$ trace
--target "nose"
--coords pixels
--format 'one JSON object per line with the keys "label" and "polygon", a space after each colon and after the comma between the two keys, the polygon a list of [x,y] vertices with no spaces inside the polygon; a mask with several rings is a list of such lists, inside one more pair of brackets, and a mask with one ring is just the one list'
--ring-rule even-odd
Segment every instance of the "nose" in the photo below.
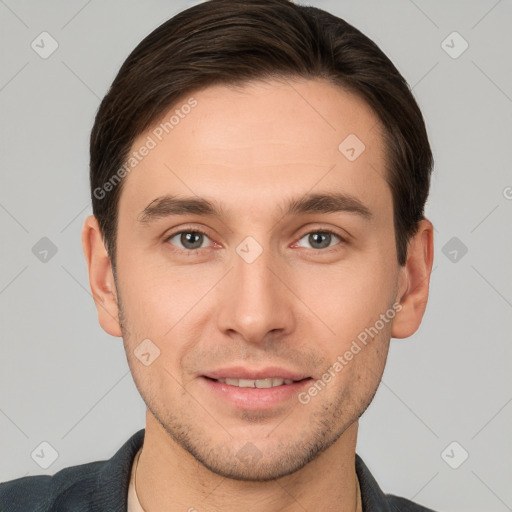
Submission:
{"label": "nose", "polygon": [[251,262],[251,256],[255,256],[260,249],[250,244],[247,252],[234,252],[232,263],[233,267],[220,291],[218,313],[217,319],[219,328],[223,334],[234,338],[238,336],[248,343],[264,345],[272,342],[293,330],[295,318],[293,310],[294,296],[290,288],[290,271],[283,262],[278,261],[278,257],[272,254],[270,250],[265,249]]}

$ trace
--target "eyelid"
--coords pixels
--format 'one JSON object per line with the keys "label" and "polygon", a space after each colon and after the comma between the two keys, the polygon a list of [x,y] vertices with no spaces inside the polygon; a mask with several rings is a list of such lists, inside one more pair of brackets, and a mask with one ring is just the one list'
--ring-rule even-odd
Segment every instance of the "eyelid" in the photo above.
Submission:
{"label": "eyelid", "polygon": [[308,234],[315,233],[329,233],[335,235],[345,242],[349,243],[347,242],[353,237],[348,232],[340,228],[337,230],[333,228],[319,225],[317,226],[309,227],[296,239],[298,240]]}

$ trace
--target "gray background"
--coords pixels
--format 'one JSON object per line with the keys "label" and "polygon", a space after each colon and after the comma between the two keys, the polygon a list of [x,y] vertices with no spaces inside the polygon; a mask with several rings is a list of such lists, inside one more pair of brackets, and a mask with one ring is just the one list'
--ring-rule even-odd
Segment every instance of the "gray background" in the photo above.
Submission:
{"label": "gray background", "polygon": [[[435,257],[429,304],[420,330],[408,340],[393,340],[385,373],[374,401],[361,420],[358,450],[383,489],[442,511],[499,512],[512,509],[512,444],[510,435],[512,423],[511,333],[512,329],[512,173],[510,168],[512,131],[512,4],[511,0],[448,1],[355,1],[313,0],[306,3],[329,10],[362,30],[386,52],[409,82],[426,118],[436,162],[427,214],[435,226]],[[124,59],[143,37],[178,11],[195,3],[183,1],[0,1],[1,62],[0,67],[1,151],[0,226],[2,234],[0,284],[1,345],[0,374],[0,481],[36,474],[53,474],[65,466],[110,458],[132,433],[145,426],[145,406],[131,378],[121,339],[110,337],[99,327],[79,238],[84,218],[91,213],[88,186],[88,139],[96,109]],[[30,45],[46,30],[60,46],[45,60]],[[42,469],[32,457],[46,440],[59,455],[49,467]],[[465,53],[453,58],[463,47],[463,39],[449,35],[456,30],[469,45]],[[49,238],[58,252],[40,253]],[[463,460],[464,449],[470,456],[456,469],[450,468]]]}

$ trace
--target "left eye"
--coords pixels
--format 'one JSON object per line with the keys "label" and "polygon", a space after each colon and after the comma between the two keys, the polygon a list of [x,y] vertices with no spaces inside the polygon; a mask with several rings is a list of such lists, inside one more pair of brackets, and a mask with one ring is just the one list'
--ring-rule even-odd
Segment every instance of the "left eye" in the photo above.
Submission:
{"label": "left eye", "polygon": [[333,232],[328,230],[324,231],[313,231],[307,234],[300,239],[301,240],[307,237],[308,243],[312,244],[314,249],[323,249],[328,248],[333,237],[337,238],[340,241],[344,240],[340,236]]}
{"label": "left eye", "polygon": [[200,249],[203,241],[204,241],[204,237],[208,238],[205,232],[195,230],[195,231],[190,230],[188,231],[181,231],[174,234],[167,238],[166,242],[167,241],[171,242],[174,238],[179,237],[179,242],[184,246],[180,248],[191,250]]}

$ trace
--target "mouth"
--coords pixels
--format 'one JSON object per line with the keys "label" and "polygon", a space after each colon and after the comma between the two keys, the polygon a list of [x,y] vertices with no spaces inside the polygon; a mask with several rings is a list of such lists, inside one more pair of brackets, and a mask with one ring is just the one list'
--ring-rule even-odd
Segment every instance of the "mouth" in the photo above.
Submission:
{"label": "mouth", "polygon": [[278,410],[281,414],[284,410],[284,406],[289,407],[297,403],[299,393],[313,381],[312,377],[293,379],[281,377],[268,377],[256,379],[225,377],[214,378],[210,376],[202,376],[204,393],[211,396],[210,403],[223,408],[227,406],[231,409],[249,411],[265,411]]}
{"label": "mouth", "polygon": [[284,378],[276,377],[260,379],[247,379],[227,378],[215,379],[205,376],[205,378],[218,382],[242,388],[252,388],[265,389],[272,388],[285,385],[290,385],[296,382],[300,382],[303,380],[311,379],[309,378],[296,380]]}
{"label": "mouth", "polygon": [[232,366],[210,370],[205,372],[204,377],[209,378],[213,380],[226,382],[230,384],[228,380],[233,382],[233,385],[240,385],[242,382],[241,387],[272,387],[277,380],[278,385],[294,383],[310,377],[307,373],[296,371],[282,367],[276,366],[270,366],[258,368],[252,368],[241,365],[232,365]]}

